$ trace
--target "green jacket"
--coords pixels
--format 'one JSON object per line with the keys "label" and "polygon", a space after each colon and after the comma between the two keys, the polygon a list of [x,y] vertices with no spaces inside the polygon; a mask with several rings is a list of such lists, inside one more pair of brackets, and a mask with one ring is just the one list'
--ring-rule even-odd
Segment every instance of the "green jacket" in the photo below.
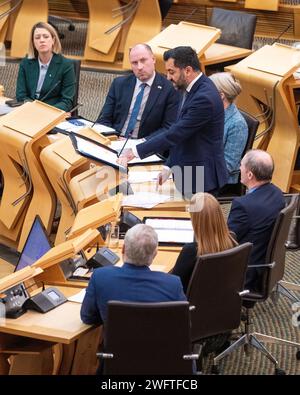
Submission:
{"label": "green jacket", "polygon": [[[75,86],[76,84],[74,66],[72,60],[66,58],[59,54],[54,54],[49,65],[45,79],[41,89],[39,99],[50,105],[54,106],[65,111],[70,111],[73,106],[73,100],[75,93]],[[17,80],[16,97],[18,101],[31,100],[36,100],[35,94],[39,77],[39,63],[37,58],[29,59],[26,57],[21,61]]]}

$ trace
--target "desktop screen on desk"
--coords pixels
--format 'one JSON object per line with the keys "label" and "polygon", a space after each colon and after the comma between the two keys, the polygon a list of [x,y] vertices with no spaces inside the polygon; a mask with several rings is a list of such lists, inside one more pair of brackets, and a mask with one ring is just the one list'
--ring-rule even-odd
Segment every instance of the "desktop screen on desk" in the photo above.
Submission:
{"label": "desktop screen on desk", "polygon": [[18,262],[16,266],[15,271],[19,270],[34,263],[48,251],[51,249],[51,245],[44,227],[39,217],[37,216],[34,221],[21,254]]}

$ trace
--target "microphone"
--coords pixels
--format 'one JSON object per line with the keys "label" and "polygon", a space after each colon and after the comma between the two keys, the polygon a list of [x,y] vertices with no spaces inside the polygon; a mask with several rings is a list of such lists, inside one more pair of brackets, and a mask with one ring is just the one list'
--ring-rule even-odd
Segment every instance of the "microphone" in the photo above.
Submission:
{"label": "microphone", "polygon": [[194,8],[191,12],[192,13],[189,13],[185,19],[184,18],[183,22],[190,20],[190,19],[195,13],[198,9],[198,7]]}
{"label": "microphone", "polygon": [[129,132],[125,142],[120,151],[118,155],[116,156],[119,158],[123,151],[130,137],[132,136],[133,130],[130,132]]}
{"label": "microphone", "polygon": [[78,108],[84,105],[80,103],[76,103],[78,104],[75,106],[69,111],[68,112],[72,113],[74,111]]}
{"label": "microphone", "polygon": [[279,35],[279,36],[274,39],[271,43],[270,45],[272,45],[281,38],[283,34],[289,30],[292,25],[293,24],[289,24]]}
{"label": "microphone", "polygon": [[56,82],[52,87],[42,98],[38,98],[39,101],[42,101],[46,99],[49,95],[61,82],[61,80],[60,80]]}

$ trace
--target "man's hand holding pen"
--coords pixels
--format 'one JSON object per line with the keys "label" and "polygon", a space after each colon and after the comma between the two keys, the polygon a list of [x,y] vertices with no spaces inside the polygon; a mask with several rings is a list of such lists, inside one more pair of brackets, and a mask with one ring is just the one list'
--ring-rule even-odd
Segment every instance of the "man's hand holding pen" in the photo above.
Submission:
{"label": "man's hand holding pen", "polygon": [[134,158],[135,156],[131,148],[127,148],[129,149],[124,149],[123,151],[117,160],[117,164],[118,163],[123,166],[126,167],[128,162]]}

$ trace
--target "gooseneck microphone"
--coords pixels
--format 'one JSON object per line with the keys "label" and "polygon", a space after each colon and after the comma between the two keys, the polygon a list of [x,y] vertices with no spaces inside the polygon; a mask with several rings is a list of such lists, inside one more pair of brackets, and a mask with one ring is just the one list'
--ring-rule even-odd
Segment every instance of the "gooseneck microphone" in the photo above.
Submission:
{"label": "gooseneck microphone", "polygon": [[284,33],[288,31],[292,25],[293,24],[289,24],[278,36],[279,37],[277,37],[272,41],[270,45],[272,45],[280,39]]}
{"label": "gooseneck microphone", "polygon": [[119,158],[121,155],[129,139],[132,135],[133,131],[132,131],[130,132],[129,132],[125,142],[117,156]]}
{"label": "gooseneck microphone", "polygon": [[39,101],[44,101],[49,95],[61,82],[61,80],[60,80],[56,82],[51,88],[42,98],[38,98]]}

